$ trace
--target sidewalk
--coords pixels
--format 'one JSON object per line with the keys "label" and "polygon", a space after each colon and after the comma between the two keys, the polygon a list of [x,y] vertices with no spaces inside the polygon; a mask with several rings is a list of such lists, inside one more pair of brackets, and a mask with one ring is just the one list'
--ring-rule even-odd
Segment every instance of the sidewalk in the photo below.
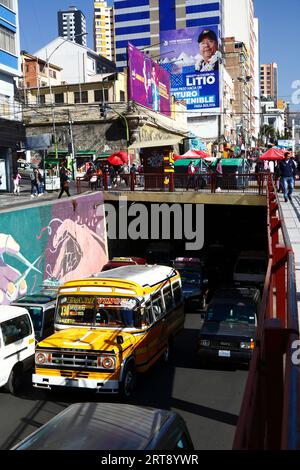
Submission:
{"label": "sidewalk", "polygon": [[[53,201],[57,199],[60,191],[55,191],[45,192],[42,196],[38,197],[31,198],[31,186],[30,181],[24,181],[21,185],[20,192],[20,196],[15,195],[11,193],[0,193],[0,210],[6,210],[12,208],[34,205],[34,204],[46,202]],[[71,196],[77,196],[76,184],[75,182],[70,182],[70,192]],[[68,198],[65,192],[60,200]]]}
{"label": "sidewalk", "polygon": [[300,323],[300,191],[295,191],[292,197],[292,202],[285,202],[282,194],[279,195],[280,204],[283,212],[285,224],[287,229],[288,233],[293,249],[295,257],[296,280],[296,284],[298,305],[298,309],[299,325]]}

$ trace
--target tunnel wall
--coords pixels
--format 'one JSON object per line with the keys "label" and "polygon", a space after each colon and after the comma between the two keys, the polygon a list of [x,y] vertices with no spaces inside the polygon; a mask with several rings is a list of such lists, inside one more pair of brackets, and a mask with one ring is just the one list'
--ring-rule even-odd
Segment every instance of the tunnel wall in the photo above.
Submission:
{"label": "tunnel wall", "polygon": [[107,242],[104,206],[102,193],[99,193],[37,205],[23,209],[0,212],[0,304],[9,304],[22,294],[35,292],[45,280],[57,280],[64,282],[87,276],[100,271],[107,260]]}

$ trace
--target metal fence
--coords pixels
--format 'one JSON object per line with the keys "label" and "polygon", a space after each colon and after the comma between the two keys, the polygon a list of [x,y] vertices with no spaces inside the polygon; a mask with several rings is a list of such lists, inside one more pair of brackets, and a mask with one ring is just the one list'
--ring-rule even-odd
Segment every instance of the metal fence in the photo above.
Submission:
{"label": "metal fence", "polygon": [[215,174],[202,174],[189,177],[188,175],[168,174],[141,173],[139,174],[126,174],[111,176],[107,174],[103,176],[91,175],[88,177],[77,178],[76,184],[78,193],[87,190],[128,191],[173,192],[194,191],[202,193],[238,193],[260,195],[267,195],[267,188],[268,174],[262,174],[247,173],[243,174],[229,173],[219,177]]}
{"label": "metal fence", "polygon": [[233,446],[234,449],[264,449],[268,450],[291,449],[300,449],[300,365],[292,362],[293,347],[295,341],[299,340],[299,332],[294,254],[284,222],[283,216],[271,177],[269,177],[267,194],[268,204],[268,226],[269,260],[262,301],[259,313],[256,341],[256,346],[251,363]]}

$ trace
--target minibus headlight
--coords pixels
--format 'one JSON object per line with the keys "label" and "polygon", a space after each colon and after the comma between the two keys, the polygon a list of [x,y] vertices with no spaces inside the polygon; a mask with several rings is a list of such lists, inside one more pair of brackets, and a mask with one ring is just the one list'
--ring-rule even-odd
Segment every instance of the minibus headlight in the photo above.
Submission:
{"label": "minibus headlight", "polygon": [[97,362],[98,367],[106,369],[115,369],[115,360],[113,357],[107,356],[99,356]]}
{"label": "minibus headlight", "polygon": [[38,365],[42,365],[52,363],[52,355],[48,353],[38,352],[35,355],[35,363]]}

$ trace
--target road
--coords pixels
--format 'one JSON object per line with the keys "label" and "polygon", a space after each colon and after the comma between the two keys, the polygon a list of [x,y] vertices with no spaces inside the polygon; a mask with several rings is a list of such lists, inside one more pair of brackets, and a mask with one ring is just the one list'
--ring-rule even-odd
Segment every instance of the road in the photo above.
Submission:
{"label": "road", "polygon": [[[236,425],[247,376],[247,370],[226,366],[215,366],[204,369],[200,369],[196,355],[196,340],[201,321],[199,313],[186,314],[185,330],[177,339],[173,362],[167,366],[156,365],[147,374],[140,377],[137,392],[130,402],[137,404],[175,410],[185,419],[196,450],[212,450],[231,449]],[[118,401],[117,397],[98,395],[77,391],[55,393],[47,392],[43,390],[32,389],[29,375],[17,398],[0,390],[0,450],[8,449],[53,417],[71,403],[86,401]]]}

